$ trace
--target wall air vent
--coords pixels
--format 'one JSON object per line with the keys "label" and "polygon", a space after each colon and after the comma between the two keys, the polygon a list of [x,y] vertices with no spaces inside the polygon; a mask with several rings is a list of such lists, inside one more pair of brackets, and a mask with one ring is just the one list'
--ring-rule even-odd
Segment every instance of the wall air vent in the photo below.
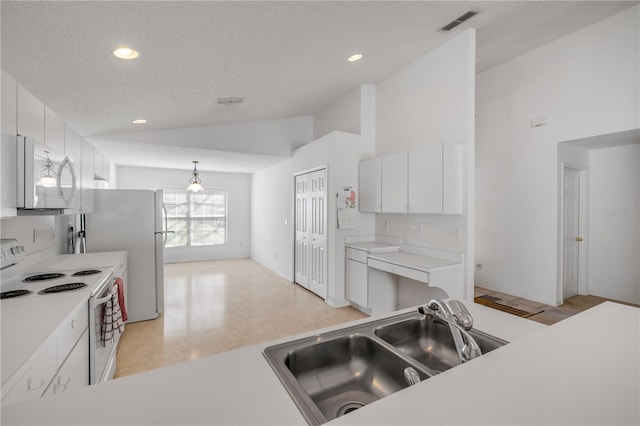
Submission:
{"label": "wall air vent", "polygon": [[245,97],[228,97],[224,98],[217,98],[217,99],[216,103],[220,105],[231,105],[236,104],[243,103],[245,99]]}
{"label": "wall air vent", "polygon": [[443,27],[440,29],[443,31],[449,31],[464,22],[471,18],[479,13],[480,13],[480,11],[475,9],[472,9],[462,15],[454,20]]}

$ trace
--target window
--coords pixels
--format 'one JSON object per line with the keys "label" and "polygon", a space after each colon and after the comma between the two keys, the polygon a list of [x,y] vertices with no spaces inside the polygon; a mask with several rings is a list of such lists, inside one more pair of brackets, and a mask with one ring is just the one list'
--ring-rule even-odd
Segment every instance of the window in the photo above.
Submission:
{"label": "window", "polygon": [[166,213],[167,230],[175,232],[167,234],[166,247],[217,245],[226,243],[227,207],[227,192],[223,190],[209,190],[196,193],[180,189],[164,189],[164,205]]}

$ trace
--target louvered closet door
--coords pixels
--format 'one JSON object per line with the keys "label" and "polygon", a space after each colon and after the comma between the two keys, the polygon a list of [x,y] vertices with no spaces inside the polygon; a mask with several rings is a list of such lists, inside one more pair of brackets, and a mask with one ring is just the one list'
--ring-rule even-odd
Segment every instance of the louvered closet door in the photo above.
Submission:
{"label": "louvered closet door", "polygon": [[309,192],[309,186],[308,175],[300,175],[295,178],[295,192],[296,190],[295,210],[295,282],[306,288],[309,288],[309,282],[308,263],[310,259],[309,246],[310,239],[309,226],[307,218],[309,210],[308,202]]}
{"label": "louvered closet door", "polygon": [[295,234],[296,238],[295,255],[295,282],[312,291],[326,300],[327,294],[327,239],[326,235],[327,229],[327,180],[326,169],[296,176],[296,199]]}
{"label": "louvered closet door", "polygon": [[310,190],[310,202],[311,246],[310,279],[310,290],[322,297],[326,300],[327,294],[327,286],[326,282],[327,274],[327,255],[326,220],[327,207],[326,204],[326,169],[310,173],[311,192]]}

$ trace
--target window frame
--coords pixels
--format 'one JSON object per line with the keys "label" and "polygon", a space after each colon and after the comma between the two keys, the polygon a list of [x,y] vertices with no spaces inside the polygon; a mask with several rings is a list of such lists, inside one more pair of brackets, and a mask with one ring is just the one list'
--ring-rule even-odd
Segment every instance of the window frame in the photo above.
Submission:
{"label": "window frame", "polygon": [[[227,245],[229,240],[228,233],[229,203],[228,189],[217,188],[196,192],[188,191],[182,188],[170,188],[164,187],[155,189],[163,189],[163,207],[166,220],[173,219],[184,220],[186,224],[186,244],[174,245],[165,245],[166,248],[193,247],[203,247],[222,246]],[[195,221],[204,218],[209,220],[224,219],[224,227],[217,227],[217,229],[223,229],[224,233],[224,241],[220,243],[193,244],[194,234],[193,226]],[[224,202],[224,213],[223,215],[193,216],[192,214],[198,202],[193,201],[193,197],[199,195],[222,195]],[[169,217],[166,205],[166,196],[169,192],[177,195],[182,193],[186,195],[186,216],[179,216]],[[214,209],[213,202],[205,204]]]}

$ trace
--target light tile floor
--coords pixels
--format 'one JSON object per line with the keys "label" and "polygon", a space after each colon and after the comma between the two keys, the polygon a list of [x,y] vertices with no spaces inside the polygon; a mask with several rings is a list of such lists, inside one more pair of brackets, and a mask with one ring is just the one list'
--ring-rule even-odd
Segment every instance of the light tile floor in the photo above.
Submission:
{"label": "light tile floor", "polygon": [[127,324],[118,349],[116,378],[254,344],[366,317],[362,312],[350,307],[335,309],[326,304],[321,298],[299,286],[283,279],[251,259],[228,260],[165,264],[165,310],[163,315],[154,320]]}

